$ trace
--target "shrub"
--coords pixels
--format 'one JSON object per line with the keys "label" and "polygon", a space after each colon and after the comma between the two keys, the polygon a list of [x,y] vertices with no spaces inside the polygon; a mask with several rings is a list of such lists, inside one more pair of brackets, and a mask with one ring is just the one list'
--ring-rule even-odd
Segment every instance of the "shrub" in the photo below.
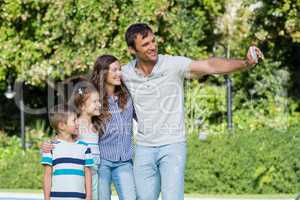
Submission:
{"label": "shrub", "polygon": [[186,172],[186,193],[228,193],[232,194],[253,193],[297,193],[300,189],[300,161],[299,154],[300,150],[299,143],[300,141],[299,128],[291,128],[284,132],[271,129],[266,128],[250,132],[246,131],[245,129],[237,131],[230,135],[228,134],[210,135],[206,141],[199,141],[196,133],[191,134],[188,139],[188,158]]}
{"label": "shrub", "polygon": [[[185,178],[186,183],[185,188],[185,193],[220,194],[239,194],[246,193],[250,194],[281,193],[297,193],[300,189],[300,160],[299,153],[300,131],[299,126],[290,128],[285,131],[281,131],[268,128],[257,129],[252,132],[243,130],[237,130],[233,133],[209,135],[206,141],[199,141],[196,131],[188,136],[188,151],[187,164]],[[0,188],[19,188],[42,189],[42,177],[43,169],[39,162],[40,158],[39,151],[33,148],[23,151],[20,146],[20,140],[15,137],[9,137],[1,133],[0,138]]]}
{"label": "shrub", "polygon": [[20,139],[16,137],[10,137],[3,135],[5,134],[0,134],[0,181],[0,188],[15,188],[34,189],[38,189],[42,188],[42,173],[43,169],[39,162],[40,160],[40,155],[38,150],[30,149],[25,151],[21,148],[20,143]]}

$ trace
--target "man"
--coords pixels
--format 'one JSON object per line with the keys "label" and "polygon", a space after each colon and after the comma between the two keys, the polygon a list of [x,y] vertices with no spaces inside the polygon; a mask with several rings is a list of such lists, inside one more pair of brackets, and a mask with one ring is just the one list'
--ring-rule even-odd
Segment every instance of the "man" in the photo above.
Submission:
{"label": "man", "polygon": [[[188,58],[180,56],[176,56],[158,55],[156,42],[154,33],[147,24],[138,23],[130,26],[127,30],[125,36],[129,51],[136,58],[122,68],[122,73],[123,79],[131,94],[133,99],[138,121],[138,132],[136,138],[137,143],[134,164],[134,173],[137,190],[137,195],[139,200],[157,200],[161,191],[163,200],[184,200],[184,173],[186,157],[186,145],[185,138],[183,88],[184,77],[197,77],[210,74],[223,74],[247,68],[257,63],[252,57],[249,49],[246,60],[212,58],[205,60],[192,60]],[[254,47],[259,59],[263,56],[261,52],[258,48]]]}

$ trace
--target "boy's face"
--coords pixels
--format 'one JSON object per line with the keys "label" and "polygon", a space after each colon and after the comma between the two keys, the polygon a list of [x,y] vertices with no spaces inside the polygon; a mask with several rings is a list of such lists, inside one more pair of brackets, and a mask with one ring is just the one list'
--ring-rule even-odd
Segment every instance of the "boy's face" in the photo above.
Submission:
{"label": "boy's face", "polygon": [[68,133],[73,135],[77,135],[77,127],[78,129],[77,122],[77,117],[75,113],[70,113],[69,112],[68,117],[66,124],[64,126],[64,131]]}

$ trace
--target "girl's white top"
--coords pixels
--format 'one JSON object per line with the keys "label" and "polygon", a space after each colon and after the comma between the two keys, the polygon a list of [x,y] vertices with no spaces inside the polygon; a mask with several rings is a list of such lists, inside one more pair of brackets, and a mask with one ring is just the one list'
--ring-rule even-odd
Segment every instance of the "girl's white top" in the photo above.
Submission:
{"label": "girl's white top", "polygon": [[94,158],[94,161],[97,165],[97,161],[100,159],[99,142],[99,136],[98,132],[95,132],[92,127],[85,123],[81,120],[78,120],[78,125],[79,137],[78,139],[86,143],[87,143],[91,150],[93,158]]}

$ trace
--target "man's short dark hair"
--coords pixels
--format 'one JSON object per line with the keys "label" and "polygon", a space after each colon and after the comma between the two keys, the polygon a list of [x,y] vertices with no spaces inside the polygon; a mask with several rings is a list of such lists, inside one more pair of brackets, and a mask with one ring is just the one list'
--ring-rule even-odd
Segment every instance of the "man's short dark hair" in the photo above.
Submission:
{"label": "man's short dark hair", "polygon": [[136,48],[135,43],[136,36],[139,34],[143,36],[141,37],[144,38],[148,36],[148,33],[153,33],[152,29],[146,24],[144,23],[138,23],[130,25],[125,34],[125,39],[127,43],[128,47]]}

